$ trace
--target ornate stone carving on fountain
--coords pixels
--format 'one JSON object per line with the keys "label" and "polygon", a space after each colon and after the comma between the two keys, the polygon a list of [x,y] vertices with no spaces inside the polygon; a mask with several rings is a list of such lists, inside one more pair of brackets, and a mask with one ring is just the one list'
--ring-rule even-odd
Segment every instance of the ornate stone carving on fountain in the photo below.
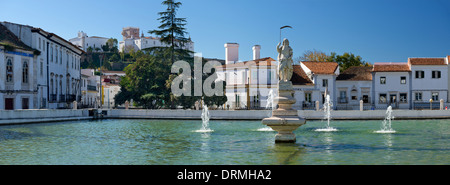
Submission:
{"label": "ornate stone carving on fountain", "polygon": [[281,47],[279,43],[277,46],[278,56],[279,65],[278,63],[278,70],[280,78],[278,85],[278,95],[275,99],[278,103],[278,109],[272,111],[272,117],[263,119],[261,122],[279,133],[275,137],[275,143],[284,142],[296,142],[296,135],[292,132],[300,126],[306,123],[305,119],[298,116],[297,110],[292,109],[292,105],[297,101],[293,96],[294,92],[292,83],[290,80],[292,76],[293,70],[293,63],[292,59],[293,53],[292,49],[289,45],[289,41],[285,38]]}

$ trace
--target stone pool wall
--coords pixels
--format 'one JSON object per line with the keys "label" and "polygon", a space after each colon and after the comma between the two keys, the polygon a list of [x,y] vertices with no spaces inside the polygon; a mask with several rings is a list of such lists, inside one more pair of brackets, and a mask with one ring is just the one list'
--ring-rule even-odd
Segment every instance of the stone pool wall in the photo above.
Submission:
{"label": "stone pool wall", "polygon": [[61,109],[29,109],[27,110],[0,110],[0,124],[16,124],[31,123],[48,122],[65,121],[85,119],[91,119],[88,115],[88,110],[83,110]]}
{"label": "stone pool wall", "polygon": [[[201,110],[132,110],[116,109],[108,111],[107,118],[120,118],[129,119],[138,118],[161,119],[201,119]],[[263,118],[270,117],[270,111],[266,110],[237,110],[233,111],[221,110],[210,110],[211,120],[262,120]],[[450,119],[450,110],[393,110],[393,116],[397,119]],[[384,119],[386,111],[384,110],[370,110],[366,111],[352,110],[344,110],[340,111],[332,111],[331,113],[332,119]],[[299,110],[298,115],[307,119],[323,119],[325,114],[321,111],[307,110]]]}
{"label": "stone pool wall", "polygon": [[[39,110],[0,110],[0,125],[11,124],[50,122],[67,121],[87,119],[91,119],[88,109],[79,110],[63,109],[41,109]],[[122,109],[112,109],[110,110],[103,110],[106,114],[103,118],[114,119],[192,119],[201,120],[201,110],[152,110],[132,109],[128,110]],[[271,112],[267,110],[236,110],[232,111],[222,110],[210,110],[211,120],[261,120],[269,116]],[[397,119],[450,119],[450,110],[393,110],[392,115]],[[331,114],[332,119],[337,120],[350,120],[355,119],[362,120],[375,119],[382,120],[385,116],[385,110],[370,110],[366,111],[348,110],[343,110],[341,111],[332,111]],[[304,117],[308,120],[319,120],[324,118],[324,114],[322,111],[306,110],[299,110],[297,115]]]}

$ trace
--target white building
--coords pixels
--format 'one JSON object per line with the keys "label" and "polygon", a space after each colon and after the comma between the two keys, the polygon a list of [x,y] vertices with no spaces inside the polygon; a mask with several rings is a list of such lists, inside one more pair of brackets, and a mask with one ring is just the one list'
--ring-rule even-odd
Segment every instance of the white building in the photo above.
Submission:
{"label": "white building", "polygon": [[115,101],[114,97],[121,91],[121,86],[120,88],[119,84],[108,84],[110,83],[103,85],[103,108],[107,108],[110,109],[114,107],[115,105]]}
{"label": "white building", "polygon": [[102,84],[102,93],[101,91],[102,97],[101,101],[102,103],[102,107],[105,108],[113,108],[115,105],[115,100],[114,98],[121,90],[120,82],[122,77],[126,75],[126,73],[122,71],[102,71],[103,74],[101,78]]}
{"label": "white building", "polygon": [[312,93],[313,91],[317,91],[315,85],[312,80],[308,76],[300,65],[294,65],[293,68],[293,75],[291,79],[291,81],[293,85],[293,90],[295,91],[294,96],[296,100],[296,102],[293,106],[294,109],[300,110],[311,109],[315,109],[315,101],[319,99],[319,96],[315,97],[314,98],[313,94],[321,94],[319,93]]}
{"label": "white building", "polygon": [[[299,66],[303,72],[300,71],[300,69],[295,69],[299,67],[294,66],[294,72],[297,70],[297,73],[301,76],[306,75],[307,79],[306,86],[307,87],[297,86],[293,82],[295,93],[295,97],[297,101],[294,107],[303,107],[300,109],[311,109],[315,107],[315,102],[319,100],[319,106],[322,107],[325,100],[326,94],[330,95],[330,100],[333,102],[336,102],[337,98],[336,93],[336,78],[339,74],[339,67],[337,63],[333,62],[322,62],[302,61]],[[333,105],[334,109],[337,105],[334,103]]]}
{"label": "white building", "polygon": [[253,60],[243,62],[239,61],[239,44],[235,43],[228,43],[224,45],[225,47],[225,65],[220,66],[222,71],[218,73],[218,79],[226,81],[225,95],[227,96],[228,100],[225,105],[225,109],[258,109],[265,108],[270,90],[277,93],[277,61],[269,57],[264,58],[260,58],[260,52],[261,46],[257,45],[253,46]]}
{"label": "white building", "polygon": [[450,56],[446,57],[440,58],[408,58],[408,63],[411,68],[412,81],[411,86],[411,97],[409,101],[412,102],[411,106],[415,109],[421,109],[425,108],[429,109],[430,105],[430,98],[434,102],[432,106],[436,109],[439,108],[440,100],[444,100],[444,102],[448,102],[448,84],[449,80],[448,69],[448,59]]}
{"label": "white building", "polygon": [[[158,47],[166,47],[170,46],[166,44],[161,42],[160,38],[154,37],[146,37],[142,34],[143,35],[139,36],[139,28],[133,27],[127,27],[123,29],[122,33],[123,37],[123,41],[119,41],[119,51],[127,53],[132,49],[135,51],[142,50],[147,48]],[[188,42],[184,43],[184,45],[182,48],[186,49],[190,51],[194,51],[194,44],[189,38]],[[177,45],[181,44],[177,40]]]}
{"label": "white building", "polygon": [[78,36],[69,40],[69,42],[70,42],[75,45],[82,49],[85,53],[90,46],[94,51],[98,48],[101,49],[98,51],[103,51],[102,46],[106,45],[106,44],[109,39],[104,37],[94,36],[91,37],[87,36],[87,34],[81,31],[79,33],[78,31]]}
{"label": "white building", "polygon": [[372,107],[372,94],[372,73],[373,67],[367,66],[353,66],[340,73],[336,79],[336,83],[337,101],[335,102],[337,110],[360,110],[360,101],[363,101],[364,110],[370,110]]}
{"label": "white building", "polygon": [[411,97],[410,91],[411,83],[413,83],[411,80],[411,71],[409,63],[374,63],[372,72],[373,76],[372,85],[373,89],[372,94],[373,101],[376,109],[386,109],[389,105],[393,108],[406,109],[410,109],[410,95]]}
{"label": "white building", "polygon": [[38,92],[36,91],[37,85],[37,77],[36,66],[37,52],[35,55],[35,50],[23,43],[10,31],[0,23],[0,67],[0,92],[0,109],[10,110],[19,109],[33,109],[38,107]]}
{"label": "white building", "polygon": [[93,69],[83,69],[81,70],[82,80],[81,87],[82,97],[81,104],[83,107],[94,108],[98,108],[100,99],[100,93],[99,91],[101,87],[100,78],[100,76],[96,75],[95,74],[95,70]]}
{"label": "white building", "polygon": [[[71,107],[72,102],[81,99],[80,80],[81,82],[80,65],[80,59],[83,51],[74,45],[55,34],[43,30],[43,29],[30,26],[6,22],[0,23],[10,31],[17,39],[28,47],[38,51],[41,55],[27,55],[29,59],[23,57],[19,58],[7,52],[0,59],[8,63],[11,58],[13,62],[13,81],[5,88],[14,87],[13,92],[0,92],[3,96],[3,102],[8,101],[8,105],[12,100],[14,103],[14,109],[21,108],[18,105],[26,104],[26,101],[29,101],[29,108],[58,108]],[[28,96],[28,100],[18,96],[17,92],[25,92],[25,90],[32,91],[33,96]],[[19,71],[25,71],[28,70],[28,85],[22,85],[21,80],[25,79],[26,75],[18,76]],[[30,63],[27,65],[23,65],[28,59]],[[28,52],[20,51],[23,54]],[[0,106],[3,110],[4,107]]]}

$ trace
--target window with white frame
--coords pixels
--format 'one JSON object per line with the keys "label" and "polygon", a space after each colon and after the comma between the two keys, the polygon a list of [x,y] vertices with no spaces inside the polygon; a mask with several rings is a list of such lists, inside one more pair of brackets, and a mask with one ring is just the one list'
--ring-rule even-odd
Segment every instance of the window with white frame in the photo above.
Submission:
{"label": "window with white frame", "polygon": [[422,92],[416,92],[415,95],[415,100],[418,101],[422,101]]}
{"label": "window with white frame", "polygon": [[380,77],[380,84],[386,84],[386,77]]}
{"label": "window with white frame", "polygon": [[28,73],[29,69],[28,66],[28,62],[26,59],[23,63],[22,74],[22,83],[28,83],[28,79],[29,75]]}
{"label": "window with white frame", "polygon": [[6,57],[6,82],[8,83],[12,83],[13,81],[13,58],[11,57]]}
{"label": "window with white frame", "polygon": [[432,77],[433,79],[437,79],[441,78],[441,71],[432,71]]}
{"label": "window with white frame", "polygon": [[439,101],[439,93],[437,92],[432,92],[432,100],[435,101]]}
{"label": "window with white frame", "polygon": [[324,87],[328,87],[328,79],[323,79],[323,83],[322,86]]}
{"label": "window with white frame", "polygon": [[305,92],[305,102],[307,102],[311,103],[312,101],[312,93],[310,92]]}
{"label": "window with white frame", "polygon": [[419,71],[415,71],[415,78],[420,79],[424,78],[424,71],[418,70]]}
{"label": "window with white frame", "polygon": [[400,79],[400,83],[402,84],[406,84],[406,76],[401,76]]}
{"label": "window with white frame", "polygon": [[379,94],[379,103],[387,103],[387,94],[386,94],[382,93],[384,94]]}
{"label": "window with white frame", "polygon": [[399,96],[399,102],[402,103],[407,103],[407,93],[400,93]]}
{"label": "window with white frame", "polygon": [[339,103],[347,103],[347,95],[346,97],[347,92],[345,90],[341,90],[343,91],[340,91]]}

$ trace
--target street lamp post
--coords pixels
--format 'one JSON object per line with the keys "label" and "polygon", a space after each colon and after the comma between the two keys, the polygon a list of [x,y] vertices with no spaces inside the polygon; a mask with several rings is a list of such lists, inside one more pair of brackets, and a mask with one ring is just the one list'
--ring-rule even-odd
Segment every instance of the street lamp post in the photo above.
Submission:
{"label": "street lamp post", "polygon": [[433,99],[431,99],[429,100],[430,104],[430,110],[432,110],[432,105]]}

